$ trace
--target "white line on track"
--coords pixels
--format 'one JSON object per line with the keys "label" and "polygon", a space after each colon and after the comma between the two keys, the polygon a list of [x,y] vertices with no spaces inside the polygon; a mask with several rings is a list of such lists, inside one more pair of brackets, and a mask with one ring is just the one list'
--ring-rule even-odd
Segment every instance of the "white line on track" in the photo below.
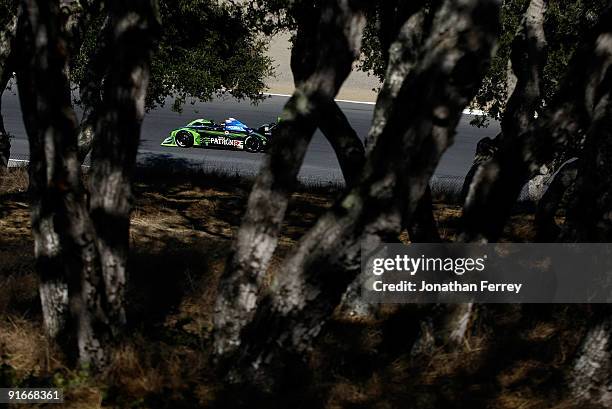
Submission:
{"label": "white line on track", "polygon": [[[365,101],[348,100],[342,99],[335,99],[336,102],[347,103],[359,104],[368,105],[373,105],[377,104],[375,102]],[[464,109],[462,114],[468,115],[472,115],[479,116],[486,115],[484,111],[476,109]],[[261,93],[264,95],[280,97],[286,97],[288,98],[292,96],[290,94],[268,93]]]}
{"label": "white line on track", "polygon": [[[363,101],[350,100],[340,99],[335,99],[336,102],[351,103],[358,104],[371,105],[375,105],[375,102]],[[275,96],[282,97],[290,97],[293,95],[288,94],[268,93],[263,93],[263,95]]]}

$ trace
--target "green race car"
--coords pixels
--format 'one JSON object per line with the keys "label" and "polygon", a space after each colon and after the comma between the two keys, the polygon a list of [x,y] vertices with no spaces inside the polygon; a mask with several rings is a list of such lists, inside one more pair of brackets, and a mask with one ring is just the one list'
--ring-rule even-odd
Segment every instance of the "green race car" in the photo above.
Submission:
{"label": "green race car", "polygon": [[171,131],[170,135],[161,143],[161,146],[176,146],[184,148],[197,147],[238,150],[244,150],[252,153],[265,151],[268,147],[272,131],[276,125],[275,123],[265,124],[256,129],[250,128],[241,122],[233,118],[229,118],[222,124],[218,124],[211,120],[207,119],[196,119],[185,126]]}

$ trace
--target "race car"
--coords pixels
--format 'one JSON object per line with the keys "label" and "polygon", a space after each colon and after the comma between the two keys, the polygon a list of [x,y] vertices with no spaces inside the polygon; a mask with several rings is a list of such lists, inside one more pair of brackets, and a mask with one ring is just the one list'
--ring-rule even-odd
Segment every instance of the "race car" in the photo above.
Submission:
{"label": "race car", "polygon": [[228,149],[235,150],[244,150],[252,153],[265,151],[268,148],[269,142],[275,123],[265,124],[256,129],[250,128],[243,123],[234,118],[228,118],[222,124],[218,124],[211,120],[207,119],[196,119],[185,126],[171,131],[170,135],[161,143],[161,146],[176,146],[184,148],[196,147]]}

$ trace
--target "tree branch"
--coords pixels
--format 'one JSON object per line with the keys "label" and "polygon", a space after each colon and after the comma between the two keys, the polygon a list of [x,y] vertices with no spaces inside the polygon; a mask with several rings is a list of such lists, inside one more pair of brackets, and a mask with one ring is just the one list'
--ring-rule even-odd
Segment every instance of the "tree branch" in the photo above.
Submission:
{"label": "tree branch", "polygon": [[345,180],[346,186],[350,187],[356,184],[365,162],[365,151],[363,143],[350,124],[342,111],[334,100],[327,102],[322,109],[322,113],[319,118],[319,127],[333,148],[337,158]]}

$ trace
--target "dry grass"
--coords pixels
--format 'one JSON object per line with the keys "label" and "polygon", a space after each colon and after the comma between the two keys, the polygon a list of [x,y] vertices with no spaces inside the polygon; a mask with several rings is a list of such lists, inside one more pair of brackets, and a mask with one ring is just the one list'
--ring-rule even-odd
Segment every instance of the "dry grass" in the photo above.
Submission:
{"label": "dry grass", "polygon": [[[68,408],[161,408],[224,407],[224,385],[212,373],[208,355],[212,326],[212,312],[217,284],[245,205],[249,182],[223,177],[162,177],[158,175],[142,176],[136,187],[137,199],[132,219],[132,250],[130,284],[128,290],[129,337],[119,342],[113,353],[113,362],[107,373],[95,378],[82,371],[71,369],[59,353],[43,336],[32,250],[26,194],[27,176],[23,170],[16,170],[3,180],[5,190],[0,195],[0,380],[21,386],[36,382],[65,388]],[[575,351],[588,312],[578,307],[550,306],[492,306],[478,311],[478,318],[463,348],[450,351],[440,346],[416,365],[408,350],[416,334],[420,306],[385,306],[376,320],[354,320],[339,315],[331,322],[310,358],[312,385],[297,391],[293,403],[284,407],[313,407],[312,398],[330,408],[510,408],[568,407],[563,393],[564,369]],[[278,251],[272,263],[272,273],[284,254],[330,205],[338,192],[328,188],[302,189],[292,197]],[[443,238],[453,240],[459,227],[460,207],[436,203],[435,213]],[[533,235],[530,215],[515,215],[506,232],[505,240],[524,241]]]}
{"label": "dry grass", "polygon": [[14,168],[10,168],[7,172],[0,171],[0,192],[7,193],[16,193],[25,192],[28,187],[28,176],[27,169],[23,167],[18,167]]}

